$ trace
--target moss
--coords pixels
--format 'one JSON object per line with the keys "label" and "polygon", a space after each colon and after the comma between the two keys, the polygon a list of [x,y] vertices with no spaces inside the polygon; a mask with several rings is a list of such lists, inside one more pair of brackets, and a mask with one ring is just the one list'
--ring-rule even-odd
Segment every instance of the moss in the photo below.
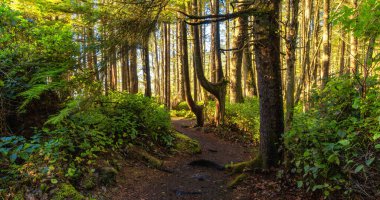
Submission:
{"label": "moss", "polygon": [[246,170],[254,169],[258,168],[262,168],[262,161],[260,156],[255,159],[243,162],[227,164],[225,167],[227,169],[231,170],[233,174],[241,173],[245,171]]}
{"label": "moss", "polygon": [[156,168],[161,168],[163,165],[163,161],[153,156],[147,152],[143,149],[133,145],[131,145],[128,149],[129,153],[134,157],[138,159],[143,160],[149,164],[150,165]]}
{"label": "moss", "polygon": [[239,175],[228,184],[228,188],[233,188],[237,185],[241,183],[243,180],[247,178],[247,175],[243,173],[244,174],[241,174]]}
{"label": "moss", "polygon": [[201,147],[198,141],[195,140],[183,134],[176,132],[175,131],[174,135],[176,139],[174,149],[175,147],[175,150],[183,153],[194,154],[201,153]]}
{"label": "moss", "polygon": [[67,199],[78,200],[82,200],[86,198],[80,193],[70,184],[66,183],[63,183],[59,185],[57,190],[54,193],[52,200],[63,200]]}

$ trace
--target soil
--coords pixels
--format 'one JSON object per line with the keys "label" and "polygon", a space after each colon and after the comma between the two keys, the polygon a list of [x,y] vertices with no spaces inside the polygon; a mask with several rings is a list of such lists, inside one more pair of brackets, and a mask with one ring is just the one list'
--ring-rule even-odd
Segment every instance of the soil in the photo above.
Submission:
{"label": "soil", "polygon": [[217,137],[216,134],[205,132],[203,128],[192,128],[195,122],[193,120],[176,118],[172,120],[173,128],[182,133],[200,142],[202,149],[202,153],[194,155],[177,155],[164,159],[164,166],[171,171],[171,173],[156,169],[150,168],[139,162],[130,162],[123,167],[119,174],[116,186],[109,188],[104,187],[100,192],[104,199],[125,200],[168,200],[172,199],[211,200],[248,199],[306,199],[296,191],[288,190],[284,192],[280,184],[272,173],[264,175],[251,175],[235,189],[231,189],[227,187],[228,182],[237,176],[212,166],[204,166],[190,165],[192,161],[207,160],[221,166],[231,162],[239,162],[251,159],[251,153],[249,149],[240,144],[223,140]]}

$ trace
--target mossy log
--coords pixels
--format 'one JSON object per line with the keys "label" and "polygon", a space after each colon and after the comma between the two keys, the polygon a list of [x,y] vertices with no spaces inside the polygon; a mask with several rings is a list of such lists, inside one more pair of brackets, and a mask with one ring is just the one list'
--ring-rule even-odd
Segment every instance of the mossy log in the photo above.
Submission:
{"label": "mossy log", "polygon": [[201,146],[199,142],[183,134],[176,131],[174,131],[175,141],[174,150],[181,153],[192,154],[190,155],[201,153]]}
{"label": "mossy log", "polygon": [[141,160],[145,162],[149,165],[156,168],[161,169],[164,163],[163,161],[153,156],[143,149],[134,145],[130,145],[128,148],[128,153],[133,157],[137,159]]}
{"label": "mossy log", "polygon": [[245,171],[261,168],[262,168],[262,162],[261,157],[258,157],[252,160],[236,163],[227,164],[225,167],[225,169],[230,170],[233,174],[242,173]]}

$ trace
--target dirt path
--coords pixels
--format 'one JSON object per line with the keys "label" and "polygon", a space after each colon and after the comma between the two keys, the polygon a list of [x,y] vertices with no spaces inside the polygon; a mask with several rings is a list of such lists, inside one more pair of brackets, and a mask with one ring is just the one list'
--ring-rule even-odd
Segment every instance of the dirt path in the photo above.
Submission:
{"label": "dirt path", "polygon": [[121,171],[117,181],[117,186],[110,191],[104,192],[107,194],[106,199],[129,199],[133,200],[142,199],[166,200],[175,199],[200,199],[209,200],[236,199],[236,195],[233,195],[233,190],[227,188],[227,182],[232,178],[227,172],[218,170],[215,168],[196,166],[190,166],[189,163],[195,160],[203,159],[211,161],[221,165],[232,162],[237,162],[246,160],[250,158],[250,154],[243,146],[221,140],[211,133],[202,133],[201,129],[190,128],[193,124],[193,120],[181,119],[172,119],[173,126],[176,130],[193,138],[199,141],[202,147],[202,153],[197,155],[189,156],[175,156],[165,160],[165,165],[174,172],[169,173],[150,168],[138,163],[131,163]]}

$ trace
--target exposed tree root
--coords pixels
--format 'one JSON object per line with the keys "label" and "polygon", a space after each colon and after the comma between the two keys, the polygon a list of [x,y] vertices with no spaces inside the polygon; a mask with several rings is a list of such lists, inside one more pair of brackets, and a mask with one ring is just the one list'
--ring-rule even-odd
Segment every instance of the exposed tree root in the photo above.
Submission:
{"label": "exposed tree root", "polygon": [[228,188],[233,188],[237,185],[239,184],[248,177],[248,175],[244,173],[241,174],[236,177],[231,181],[228,183]]}
{"label": "exposed tree root", "polygon": [[262,169],[262,160],[260,156],[255,157],[257,158],[251,160],[238,163],[234,163],[228,164],[225,166],[225,169],[229,170],[234,174],[242,173],[246,171],[249,171],[257,169]]}

